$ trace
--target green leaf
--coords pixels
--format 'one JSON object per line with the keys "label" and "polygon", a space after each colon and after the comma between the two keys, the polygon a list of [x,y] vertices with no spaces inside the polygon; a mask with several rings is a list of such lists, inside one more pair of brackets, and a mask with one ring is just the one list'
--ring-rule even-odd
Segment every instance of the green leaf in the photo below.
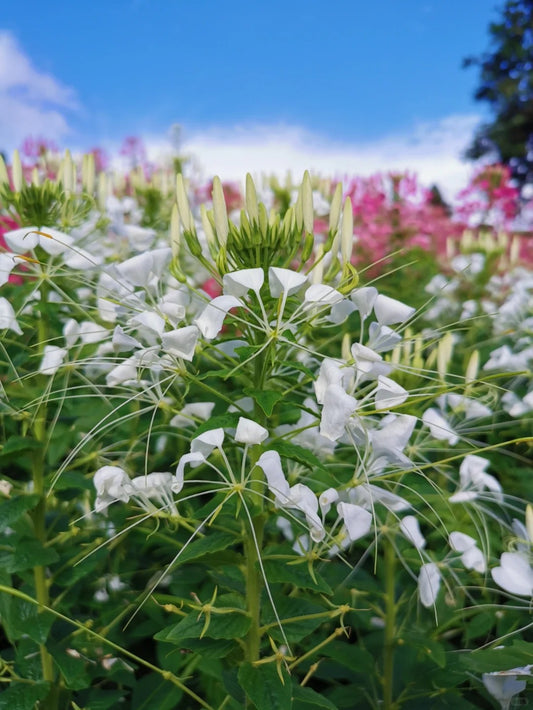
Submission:
{"label": "green leaf", "polygon": [[240,417],[239,413],[230,413],[211,417],[210,419],[198,426],[192,435],[193,439],[203,432],[218,428],[228,429],[231,428],[236,428]]}
{"label": "green leaf", "polygon": [[329,595],[334,594],[331,588],[316,570],[314,580],[308,569],[306,562],[299,559],[297,564],[293,564],[287,563],[287,560],[276,560],[266,559],[263,564],[267,580],[271,583],[275,582],[284,583],[289,583],[297,587],[317,591]]}
{"label": "green leaf", "polygon": [[34,710],[38,702],[44,699],[48,694],[50,685],[44,682],[32,683],[24,683],[12,682],[9,686],[0,696],[0,710]]}
{"label": "green leaf", "polygon": [[31,438],[18,436],[11,436],[5,443],[0,453],[0,457],[6,457],[13,454],[18,454],[18,453],[38,450],[43,447],[43,443]]}
{"label": "green leaf", "polygon": [[54,620],[53,614],[47,611],[40,611],[38,605],[18,598],[13,597],[9,606],[9,617],[2,618],[10,637],[15,640],[20,639],[26,636],[36,643],[40,644],[44,644],[47,640],[50,629]]}
{"label": "green leaf", "polygon": [[307,467],[312,470],[325,470],[324,465],[317,456],[310,451],[310,450],[296,444],[281,440],[279,441],[275,441],[269,444],[269,448],[276,450],[281,456],[297,462]]}
{"label": "green leaf", "polygon": [[[229,639],[242,638],[247,632],[250,626],[250,620],[248,616],[238,612],[223,614],[212,613],[209,625],[204,634],[204,638]],[[192,638],[199,639],[205,624],[205,616],[193,611],[178,623],[163,630],[154,636],[158,640],[178,644],[182,644],[184,640]]]}
{"label": "green leaf", "polygon": [[185,548],[172,567],[174,568],[191,560],[199,558],[206,554],[213,553],[229,548],[235,543],[235,537],[227,533],[213,533],[192,542]]}
{"label": "green leaf", "polygon": [[[328,621],[326,615],[315,619],[314,615],[324,612],[324,608],[306,599],[282,596],[275,599],[276,609],[287,640],[291,643],[296,643],[300,641],[320,626]],[[264,622],[271,625],[267,632],[276,640],[281,643],[283,638],[271,605],[265,607]],[[287,624],[286,619],[297,619]]]}
{"label": "green leaf", "polygon": [[280,665],[283,682],[279,675],[277,665],[272,663],[255,666],[249,663],[242,663],[239,669],[238,676],[239,682],[246,694],[254,704],[257,710],[292,710],[292,684],[286,670]]}
{"label": "green leaf", "polygon": [[520,667],[530,664],[533,657],[533,643],[515,640],[511,646],[500,648],[484,649],[477,651],[473,651],[460,656],[461,663],[470,670],[476,673],[480,673],[509,670],[513,668]]}
{"label": "green leaf", "polygon": [[9,557],[6,563],[6,571],[11,573],[33,568],[37,566],[45,566],[57,561],[60,557],[54,549],[45,547],[37,540],[24,539],[20,541],[15,550]]}
{"label": "green leaf", "polygon": [[248,388],[244,390],[245,394],[251,397],[267,416],[271,416],[275,405],[279,401],[284,398],[283,397],[282,393],[272,390],[261,390]]}
{"label": "green leaf", "polygon": [[0,502],[0,532],[12,525],[23,515],[28,511],[34,508],[37,504],[39,500],[39,496],[36,494],[31,494],[29,495],[22,495],[6,500]]}
{"label": "green leaf", "polygon": [[166,710],[174,710],[177,706],[183,695],[182,691],[171,683],[167,681],[158,674],[153,673],[141,678],[136,684],[134,688],[132,702],[132,710]]}
{"label": "green leaf", "polygon": [[79,690],[91,686],[91,681],[87,671],[87,661],[81,657],[75,657],[69,654],[66,649],[60,646],[55,645],[53,646],[47,646],[64,679],[66,687],[75,690]]}
{"label": "green leaf", "polygon": [[310,688],[296,685],[293,691],[293,710],[307,710],[310,708],[325,708],[328,710],[337,710],[337,706],[332,703],[328,698],[323,695],[318,693]]}
{"label": "green leaf", "polygon": [[[402,643],[407,644],[415,648],[442,669],[446,666],[446,656],[444,647],[439,642],[434,640],[426,633],[413,631],[402,634],[401,639]],[[401,644],[399,648],[401,652]]]}
{"label": "green leaf", "polygon": [[233,640],[226,640],[222,639],[218,640],[206,638],[200,639],[189,639],[183,649],[183,653],[194,652],[206,659],[211,658],[222,658],[228,655],[235,648]]}
{"label": "green leaf", "polygon": [[116,690],[109,690],[93,689],[83,704],[84,708],[90,708],[90,710],[114,710],[124,704],[124,691]]}

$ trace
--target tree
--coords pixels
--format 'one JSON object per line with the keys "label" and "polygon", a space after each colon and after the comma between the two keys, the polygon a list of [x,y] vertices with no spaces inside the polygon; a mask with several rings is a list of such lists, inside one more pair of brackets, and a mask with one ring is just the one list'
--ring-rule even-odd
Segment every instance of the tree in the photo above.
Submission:
{"label": "tree", "polygon": [[493,123],[485,123],[477,131],[465,155],[473,160],[489,154],[510,167],[514,178],[520,186],[533,183],[533,0],[507,0],[503,8],[501,21],[493,23],[488,27],[491,38],[491,51],[477,57],[469,57],[464,62],[464,66],[480,66],[480,83],[474,98],[489,104],[494,115]]}

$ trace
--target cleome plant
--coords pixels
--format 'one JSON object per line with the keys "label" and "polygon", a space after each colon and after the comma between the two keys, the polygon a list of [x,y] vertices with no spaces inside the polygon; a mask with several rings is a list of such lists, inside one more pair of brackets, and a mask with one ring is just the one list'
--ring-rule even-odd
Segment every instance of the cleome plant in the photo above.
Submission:
{"label": "cleome plant", "polygon": [[[425,308],[414,309],[399,294],[385,295],[386,273],[373,281],[354,260],[355,238],[351,198],[306,173],[279,210],[274,196],[247,176],[242,211],[228,211],[221,181],[214,178],[211,201],[199,205],[182,174],[176,175],[176,191],[160,190],[162,177],[143,183],[142,201],[150,205],[149,227],[134,197],[113,194],[113,177],[95,176],[92,160],[84,157],[79,181],[75,162],[67,154],[55,183],[35,175],[31,186],[2,172],[1,206],[20,226],[3,234],[6,247],[0,254],[0,468],[0,526],[3,532],[0,573],[1,679],[0,708],[86,709],[125,708],[258,710],[478,708],[509,708],[515,696],[526,700],[533,645],[526,637],[531,628],[533,512],[519,474],[527,470],[532,445],[527,388],[528,355],[510,369],[494,365],[500,332],[487,313],[445,319],[444,288],[431,281]],[[315,232],[315,201],[328,202],[328,227]],[[530,325],[520,330],[520,353],[532,346]],[[517,391],[526,405],[509,413]],[[428,309],[438,313],[438,322],[425,319]],[[472,341],[484,329],[488,343]]]}

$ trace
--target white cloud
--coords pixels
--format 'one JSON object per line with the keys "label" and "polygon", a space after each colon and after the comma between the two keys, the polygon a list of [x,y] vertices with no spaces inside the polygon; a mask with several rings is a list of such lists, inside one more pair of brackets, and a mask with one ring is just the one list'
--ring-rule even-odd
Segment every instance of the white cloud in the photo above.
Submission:
{"label": "white cloud", "polygon": [[[461,156],[480,120],[476,115],[453,115],[430,123],[419,123],[411,132],[387,135],[378,139],[362,142],[340,142],[295,126],[247,126],[199,131],[189,136],[183,143],[182,152],[190,156],[205,178],[217,174],[223,179],[242,181],[247,171],[258,176],[265,173],[284,176],[289,169],[295,178],[299,178],[306,169],[327,176],[341,178],[356,175],[369,175],[377,172],[410,170],[417,173],[422,183],[428,186],[436,182],[449,200],[465,185],[472,172],[472,165],[462,160]],[[146,138],[150,158],[165,152],[162,140]]]}
{"label": "white cloud", "polygon": [[64,85],[54,77],[37,69],[10,32],[0,30],[0,149],[10,151],[19,146],[23,139],[31,135],[43,137],[58,142],[70,132],[66,113],[79,108],[74,89]]}

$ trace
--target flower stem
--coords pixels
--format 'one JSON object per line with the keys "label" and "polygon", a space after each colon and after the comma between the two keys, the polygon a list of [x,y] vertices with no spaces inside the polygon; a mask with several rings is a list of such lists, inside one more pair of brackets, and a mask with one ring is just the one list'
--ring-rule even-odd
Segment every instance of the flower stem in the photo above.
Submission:
{"label": "flower stem", "polygon": [[393,545],[389,540],[385,539],[384,544],[385,582],[385,618],[383,664],[383,706],[384,710],[393,710],[396,706],[393,700],[394,658],[396,643],[396,615],[397,609],[395,595],[396,554]]}

